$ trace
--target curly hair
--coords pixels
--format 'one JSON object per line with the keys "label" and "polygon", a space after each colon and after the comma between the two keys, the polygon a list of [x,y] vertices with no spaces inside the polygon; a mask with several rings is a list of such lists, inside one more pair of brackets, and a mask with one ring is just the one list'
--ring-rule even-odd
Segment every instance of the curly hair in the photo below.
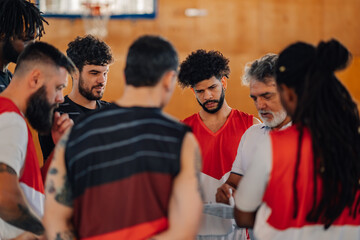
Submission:
{"label": "curly hair", "polygon": [[97,65],[104,66],[110,64],[114,61],[112,55],[111,48],[104,42],[98,39],[91,35],[87,35],[84,37],[78,37],[73,41],[68,44],[68,48],[66,51],[67,55],[74,63],[80,72],[83,70],[84,65]]}
{"label": "curly hair", "polygon": [[31,39],[36,38],[40,39],[45,32],[43,24],[44,22],[47,24],[49,23],[40,15],[42,14],[36,6],[28,1],[22,0],[0,0],[0,40],[6,40],[14,37],[23,38],[29,38]]}
{"label": "curly hair", "polygon": [[210,78],[214,76],[220,80],[224,76],[228,78],[230,73],[230,69],[228,65],[229,61],[228,59],[224,57],[222,53],[218,51],[210,51],[208,52],[202,49],[200,49],[195,52],[193,52],[181,63],[180,68],[178,79],[179,84],[184,88],[187,87],[194,87],[198,83],[202,81]]}

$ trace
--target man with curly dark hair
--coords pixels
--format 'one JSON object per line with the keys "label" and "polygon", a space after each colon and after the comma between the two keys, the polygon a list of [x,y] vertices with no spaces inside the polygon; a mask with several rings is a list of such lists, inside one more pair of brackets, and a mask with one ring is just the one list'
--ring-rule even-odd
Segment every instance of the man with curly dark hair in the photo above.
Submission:
{"label": "man with curly dark hair", "polygon": [[4,91],[9,84],[12,78],[12,74],[8,69],[9,63],[16,63],[19,55],[29,43],[34,41],[36,38],[40,38],[45,33],[43,23],[49,24],[41,15],[41,13],[35,5],[29,1],[25,0],[1,0],[0,3],[0,76],[0,92]]}
{"label": "man with curly dark hair", "polygon": [[[205,203],[215,203],[215,197],[217,189],[225,182],[230,173],[232,165],[236,155],[238,145],[243,134],[254,123],[259,123],[259,121],[251,115],[232,108],[228,105],[225,99],[225,93],[227,86],[227,80],[230,73],[229,60],[222,55],[219,51],[206,51],[201,49],[191,53],[181,65],[179,75],[179,82],[182,87],[191,87],[195,94],[196,99],[202,108],[199,113],[194,114],[182,121],[191,127],[193,132],[197,138],[200,145],[203,158],[203,167],[201,175],[201,183],[204,193],[204,199]],[[198,237],[198,239],[206,239],[211,236],[211,239],[218,237],[222,239],[240,239],[243,234],[243,230],[235,231],[232,219],[223,219],[215,216],[205,215]]]}
{"label": "man with curly dark hair", "polygon": [[[74,122],[81,114],[102,108],[110,103],[100,100],[103,95],[107,81],[107,75],[109,70],[109,66],[113,61],[111,50],[111,48],[104,42],[90,35],[83,37],[78,37],[73,41],[68,44],[67,55],[74,63],[78,70],[78,74],[76,74],[72,77],[73,83],[73,88],[69,95],[66,95],[63,102],[56,111],[69,114],[69,116]],[[43,159],[47,159],[54,147],[53,136],[51,135],[39,135],[39,139],[43,155]]]}

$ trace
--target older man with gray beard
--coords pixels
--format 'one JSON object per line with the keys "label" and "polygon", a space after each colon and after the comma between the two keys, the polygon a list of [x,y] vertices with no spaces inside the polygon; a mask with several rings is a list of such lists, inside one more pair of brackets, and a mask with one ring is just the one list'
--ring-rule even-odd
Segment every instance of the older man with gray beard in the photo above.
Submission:
{"label": "older man with gray beard", "polygon": [[290,117],[286,113],[281,104],[274,76],[275,72],[275,64],[277,60],[277,55],[273,54],[268,54],[251,63],[247,64],[243,78],[243,85],[250,85],[250,96],[253,100],[263,123],[251,126],[243,135],[239,145],[237,154],[228,180],[217,190],[216,197],[216,201],[229,204],[229,200],[247,169],[251,161],[257,142],[270,131],[283,129],[291,125]]}
{"label": "older man with gray beard", "polygon": [[[234,193],[242,177],[245,173],[251,161],[256,146],[260,139],[266,135],[270,131],[283,129],[291,125],[291,120],[281,105],[279,93],[278,94],[275,78],[275,66],[277,59],[277,55],[273,54],[268,54],[251,63],[248,63],[245,68],[245,73],[243,77],[243,84],[250,87],[250,96],[253,100],[263,123],[251,126],[243,135],[240,142],[235,160],[229,177],[223,185],[217,189],[216,197],[216,201],[222,203],[231,204],[230,200]],[[253,239],[252,231],[249,230],[250,238]]]}

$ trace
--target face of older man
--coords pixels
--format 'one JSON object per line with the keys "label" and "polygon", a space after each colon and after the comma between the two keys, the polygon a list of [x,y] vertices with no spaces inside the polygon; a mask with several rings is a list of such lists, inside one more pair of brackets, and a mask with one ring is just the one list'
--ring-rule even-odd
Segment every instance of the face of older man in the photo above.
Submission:
{"label": "face of older man", "polygon": [[270,78],[266,79],[266,83],[258,81],[255,79],[251,79],[250,84],[250,96],[253,100],[258,111],[259,116],[266,126],[273,128],[278,126],[283,123],[287,115],[286,111],[282,106],[280,99],[280,96],[277,90],[276,83],[274,78],[270,77]]}

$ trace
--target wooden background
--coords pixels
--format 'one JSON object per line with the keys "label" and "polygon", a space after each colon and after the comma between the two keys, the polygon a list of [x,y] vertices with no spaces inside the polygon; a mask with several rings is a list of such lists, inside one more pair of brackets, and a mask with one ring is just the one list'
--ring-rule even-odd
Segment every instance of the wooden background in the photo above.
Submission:
{"label": "wooden background", "polygon": [[[231,73],[226,98],[230,106],[257,115],[256,110],[249,96],[249,88],[241,86],[241,78],[245,63],[260,57],[268,52],[277,53],[290,44],[296,41],[305,41],[316,45],[321,40],[337,39],[350,49],[353,55],[353,61],[348,69],[338,74],[341,80],[348,88],[355,99],[360,100],[360,86],[359,82],[360,70],[360,26],[358,18],[360,11],[360,0],[215,0],[158,0],[158,13],[155,20],[110,20],[108,25],[109,33],[105,41],[111,46],[115,60],[115,62],[110,68],[107,87],[103,100],[112,101],[121,97],[124,85],[123,72],[125,59],[129,45],[138,37],[144,34],[157,34],[163,36],[172,42],[178,51],[181,61],[192,51],[202,48],[208,50],[220,50],[230,61]],[[65,52],[68,43],[78,36],[85,35],[82,19],[74,20],[48,18],[49,24],[46,28],[46,33],[42,40],[50,43]],[[195,100],[192,92],[188,89],[183,90],[177,87],[171,100],[165,111],[181,119],[199,110],[199,106]],[[203,17],[186,17],[184,13],[187,8],[207,9],[208,14]],[[37,134],[34,134],[39,157],[42,159],[38,145]],[[69,86],[65,93],[69,92],[71,85],[69,81]]]}

